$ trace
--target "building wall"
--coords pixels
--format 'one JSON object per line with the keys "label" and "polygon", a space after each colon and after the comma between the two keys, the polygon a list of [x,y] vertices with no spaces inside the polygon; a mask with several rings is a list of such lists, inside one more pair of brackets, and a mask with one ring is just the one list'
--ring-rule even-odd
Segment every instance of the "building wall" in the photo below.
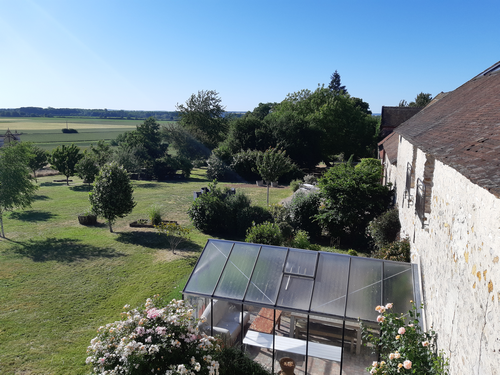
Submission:
{"label": "building wall", "polygon": [[411,193],[413,200],[408,208],[408,200],[404,193],[407,162],[414,162],[415,179],[424,177],[426,161],[431,158],[419,150],[414,151],[413,146],[402,137],[398,149],[397,200],[402,226],[402,235],[410,238],[413,262],[419,262],[421,267],[427,329],[433,327],[438,334],[438,345],[450,358],[451,374],[499,374],[500,352],[500,200],[484,189],[472,183],[452,168],[436,160],[432,160],[432,171],[427,170],[427,178],[431,173],[432,179],[431,204],[424,229],[415,211],[414,202],[415,188]]}

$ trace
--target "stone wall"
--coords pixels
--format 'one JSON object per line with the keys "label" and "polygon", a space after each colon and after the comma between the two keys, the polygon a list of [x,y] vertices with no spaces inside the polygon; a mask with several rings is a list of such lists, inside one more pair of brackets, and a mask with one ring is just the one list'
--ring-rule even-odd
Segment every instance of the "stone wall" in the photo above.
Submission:
{"label": "stone wall", "polygon": [[[451,374],[500,374],[500,352],[500,200],[484,189],[474,184],[450,167],[418,150],[415,155],[413,146],[403,138],[399,144],[396,179],[398,192],[397,200],[402,226],[402,235],[410,238],[413,262],[420,262],[421,268],[427,328],[433,327],[438,333],[438,345],[450,358]],[[424,227],[415,212],[414,202],[415,188],[410,195],[410,206],[404,194],[407,162],[413,162],[415,179],[432,176],[432,188]],[[432,165],[433,171],[428,170]]]}

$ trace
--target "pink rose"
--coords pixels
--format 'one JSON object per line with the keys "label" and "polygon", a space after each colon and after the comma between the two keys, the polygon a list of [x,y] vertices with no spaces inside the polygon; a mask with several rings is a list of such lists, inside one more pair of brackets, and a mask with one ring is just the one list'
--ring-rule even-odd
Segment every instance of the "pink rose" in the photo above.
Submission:
{"label": "pink rose", "polygon": [[407,369],[411,369],[412,365],[412,362],[409,360],[405,360],[403,363],[404,368]]}
{"label": "pink rose", "polygon": [[424,347],[428,347],[429,346],[429,342],[428,341],[424,341],[423,343],[422,341],[422,346]]}
{"label": "pink rose", "polygon": [[377,322],[381,323],[382,322],[385,320],[385,317],[381,315],[380,314],[377,318]]}
{"label": "pink rose", "polygon": [[399,327],[398,334],[403,335],[406,331],[404,327],[401,327],[400,329]]}
{"label": "pink rose", "polygon": [[387,309],[391,309],[393,307],[393,303],[389,303],[387,304],[386,304],[385,308]]}

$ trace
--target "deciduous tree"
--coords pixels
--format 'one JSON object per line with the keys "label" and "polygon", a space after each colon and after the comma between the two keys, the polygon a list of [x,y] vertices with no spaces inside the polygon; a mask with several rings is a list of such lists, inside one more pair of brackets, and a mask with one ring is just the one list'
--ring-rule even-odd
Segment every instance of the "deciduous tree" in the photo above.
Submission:
{"label": "deciduous tree", "polygon": [[0,147],[0,218],[1,236],[5,238],[3,222],[3,212],[17,208],[23,208],[30,207],[35,193],[38,187],[32,183],[30,172],[29,161],[32,156],[30,145],[17,142],[11,142],[9,146]]}
{"label": "deciduous tree", "polygon": [[215,90],[201,90],[196,94],[192,94],[185,104],[177,104],[176,108],[179,113],[181,126],[185,128],[196,138],[212,150],[225,138],[228,126],[228,121],[224,118],[225,108],[219,95]]}
{"label": "deciduous tree", "polygon": [[269,188],[270,182],[278,181],[279,177],[288,172],[293,168],[293,163],[290,158],[286,156],[286,152],[274,148],[270,148],[264,152],[260,152],[257,156],[256,165],[257,170],[260,175],[267,183],[267,205],[269,205]]}
{"label": "deciduous tree", "polygon": [[353,242],[366,243],[365,231],[369,222],[374,218],[386,211],[389,206],[393,192],[389,187],[380,184],[382,169],[380,162],[374,159],[363,159],[361,163],[355,166],[350,163],[338,164],[328,170],[318,183],[323,200],[323,204],[316,218],[329,232],[331,236],[344,240],[348,239]]}
{"label": "deciduous tree", "polygon": [[36,171],[45,167],[48,163],[48,155],[46,151],[39,147],[33,144],[29,144],[30,150],[28,163],[29,167],[33,173],[36,182],[37,182],[36,175]]}
{"label": "deciduous tree", "polygon": [[123,217],[132,212],[136,204],[133,198],[133,188],[126,170],[114,162],[103,166],[95,180],[93,185],[93,189],[89,195],[89,199],[93,210],[96,214],[103,217],[108,221],[110,232],[113,232],[112,225],[119,217]]}
{"label": "deciduous tree", "polygon": [[69,145],[71,146],[62,145],[53,150],[50,160],[50,163],[61,173],[66,176],[67,184],[69,186],[69,177],[75,175],[76,169],[77,164],[83,156],[80,151],[79,147],[73,144]]}

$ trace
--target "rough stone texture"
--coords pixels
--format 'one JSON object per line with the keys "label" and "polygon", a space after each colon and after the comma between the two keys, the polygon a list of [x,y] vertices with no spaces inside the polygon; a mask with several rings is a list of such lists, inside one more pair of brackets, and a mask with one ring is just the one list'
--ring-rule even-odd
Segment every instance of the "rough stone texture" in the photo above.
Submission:
{"label": "rough stone texture", "polygon": [[[439,348],[444,350],[449,357],[451,374],[484,375],[499,373],[500,351],[500,200],[487,190],[475,184],[451,167],[435,159],[430,209],[424,229],[416,214],[413,202],[408,208],[408,200],[404,193],[406,176],[406,165],[414,159],[414,146],[403,137],[398,146],[397,173],[391,173],[391,182],[397,186],[397,205],[399,209],[403,235],[410,238],[413,262],[420,262],[421,268],[427,328],[433,327],[438,333]],[[415,178],[423,179],[427,155],[418,148],[414,162]],[[414,201],[415,188],[411,194]]]}

